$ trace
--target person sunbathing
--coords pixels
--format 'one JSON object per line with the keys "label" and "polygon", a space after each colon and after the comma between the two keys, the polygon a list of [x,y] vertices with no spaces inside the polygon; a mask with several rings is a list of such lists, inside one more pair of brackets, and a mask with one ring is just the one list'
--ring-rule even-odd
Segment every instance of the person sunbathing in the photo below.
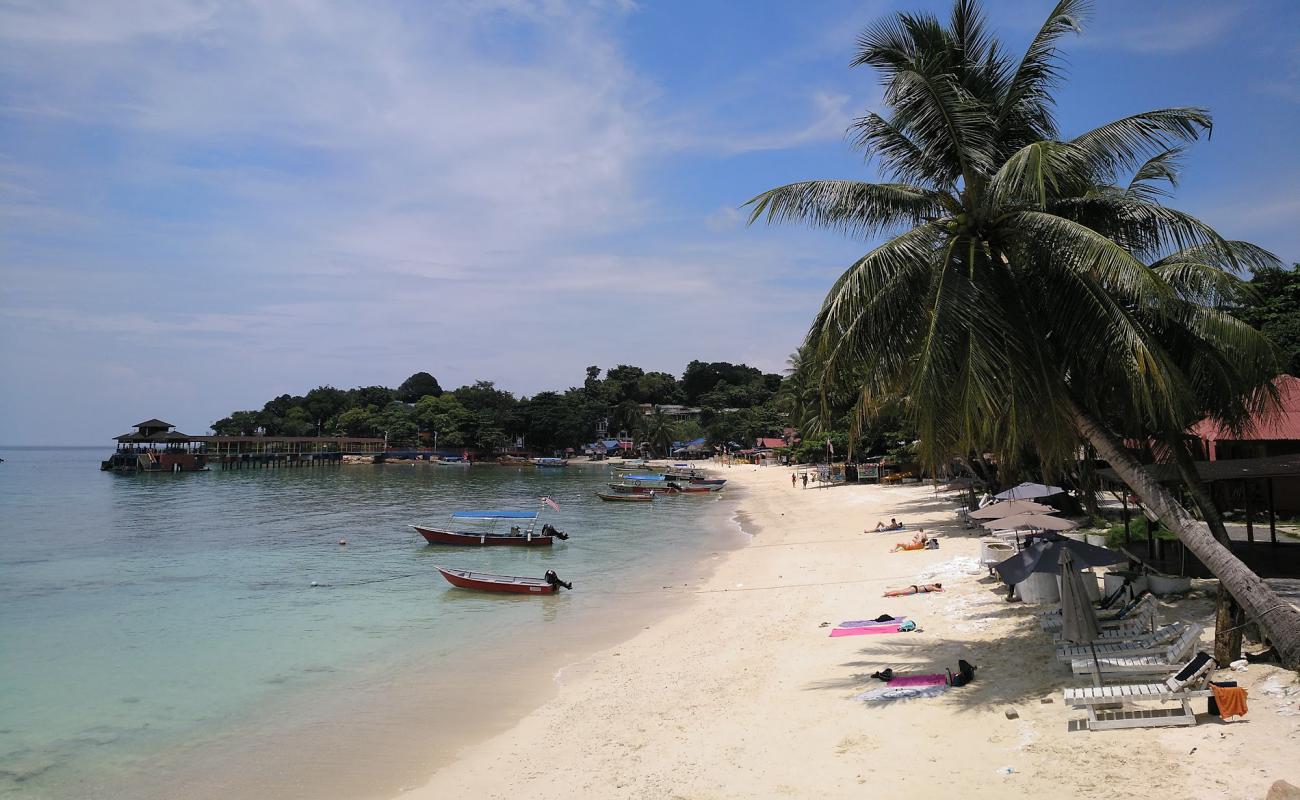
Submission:
{"label": "person sunbathing", "polygon": [[891,518],[889,523],[887,526],[883,521],[879,521],[875,529],[876,532],[883,532],[901,530],[905,527],[894,518]]}
{"label": "person sunbathing", "polygon": [[927,547],[927,537],[923,529],[916,533],[910,541],[896,544],[890,552],[908,551],[924,549]]}
{"label": "person sunbathing", "polygon": [[883,596],[890,597],[904,596],[923,593],[940,592],[944,591],[941,583],[934,583],[930,584],[914,585],[900,588],[891,588],[884,591]]}

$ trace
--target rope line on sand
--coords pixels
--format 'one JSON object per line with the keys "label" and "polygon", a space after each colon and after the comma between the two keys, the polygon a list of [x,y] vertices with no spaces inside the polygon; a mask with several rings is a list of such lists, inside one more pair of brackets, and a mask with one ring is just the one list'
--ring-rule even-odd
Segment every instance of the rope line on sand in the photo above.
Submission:
{"label": "rope line on sand", "polygon": [[622,595],[671,593],[676,594],[704,594],[758,591],[797,588],[808,588],[825,586],[880,583],[895,581],[906,581],[914,576],[899,575],[876,578],[816,582],[746,587],[748,586],[707,589],[683,590],[671,588],[664,588],[648,590],[595,590],[584,594],[618,594]]}

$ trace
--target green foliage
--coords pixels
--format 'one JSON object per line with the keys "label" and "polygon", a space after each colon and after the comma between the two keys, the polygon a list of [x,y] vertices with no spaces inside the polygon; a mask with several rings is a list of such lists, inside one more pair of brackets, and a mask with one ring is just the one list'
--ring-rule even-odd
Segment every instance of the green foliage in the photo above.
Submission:
{"label": "green foliage", "polygon": [[439,396],[426,395],[417,402],[414,409],[415,420],[420,430],[431,434],[437,432],[437,442],[440,446],[461,447],[469,444],[468,437],[473,414],[463,406],[454,394],[443,394]]}
{"label": "green foliage", "polygon": [[[1150,529],[1154,526],[1154,538],[1171,541],[1177,539],[1176,535],[1163,527],[1150,522],[1142,513],[1135,513],[1130,519],[1129,529],[1131,538],[1135,542],[1146,542]],[[1124,525],[1121,523],[1107,527],[1106,534],[1108,547],[1117,548],[1125,544]]]}
{"label": "green foliage", "polygon": [[[673,440],[687,440],[703,436],[749,442],[756,436],[779,435],[787,420],[776,399],[783,379],[742,364],[692,362],[688,372],[716,406],[705,410],[708,421],[676,421],[663,414],[647,416],[642,405],[681,404],[688,398],[682,384],[672,375],[625,364],[612,368],[602,381],[600,366],[587,367],[582,386],[562,392],[542,391],[530,398],[519,398],[487,381],[478,381],[445,393],[430,373],[412,374],[396,391],[382,385],[343,390],[323,385],[302,396],[282,395],[267,402],[261,411],[240,411],[213,424],[218,433],[232,435],[307,435],[388,436],[390,446],[405,447],[419,442],[418,431],[431,440],[436,431],[438,447],[466,447],[489,453],[507,446],[522,436],[528,449],[543,453],[581,447],[594,439],[598,420],[608,421],[610,434],[625,432],[638,441],[655,440],[659,451],[666,454]],[[722,415],[719,408],[742,409]]]}
{"label": "green foliage", "polygon": [[758,369],[742,364],[733,364],[726,362],[707,363],[693,360],[688,364],[680,384],[683,397],[687,405],[707,405],[717,409],[735,407],[751,407],[765,402],[775,394],[781,383],[781,377],[777,375],[765,375]]}
{"label": "green foliage", "polygon": [[1289,270],[1279,266],[1266,266],[1255,269],[1248,285],[1249,291],[1232,310],[1234,314],[1266,335],[1278,349],[1280,370],[1285,373],[1300,377],[1300,264],[1293,264]]}
{"label": "green foliage", "polygon": [[406,379],[398,388],[396,392],[396,398],[402,402],[413,403],[418,401],[425,396],[432,396],[436,397],[442,395],[443,391],[437,380],[429,372],[418,372]]}
{"label": "green foliage", "polygon": [[374,437],[376,427],[375,410],[373,406],[357,406],[341,412],[336,419],[334,429],[335,436]]}
{"label": "green foliage", "polygon": [[661,411],[657,409],[651,415],[647,424],[647,436],[651,447],[655,454],[662,457],[670,454],[672,445],[677,438],[678,433],[676,424],[673,419]]}

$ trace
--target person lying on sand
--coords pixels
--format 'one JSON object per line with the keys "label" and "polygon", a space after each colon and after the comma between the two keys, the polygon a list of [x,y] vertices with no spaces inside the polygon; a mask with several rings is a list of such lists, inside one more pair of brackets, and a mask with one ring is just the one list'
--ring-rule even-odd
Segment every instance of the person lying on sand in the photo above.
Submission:
{"label": "person lying on sand", "polygon": [[890,597],[904,596],[923,593],[940,592],[944,591],[941,583],[934,583],[930,584],[913,585],[900,588],[888,588],[884,591],[883,596]]}
{"label": "person lying on sand", "polygon": [[883,521],[879,521],[875,529],[876,532],[881,532],[901,530],[905,527],[894,518],[891,518],[889,523],[887,526]]}
{"label": "person lying on sand", "polygon": [[924,549],[927,547],[927,537],[923,529],[918,531],[910,541],[896,544],[890,552],[908,551]]}

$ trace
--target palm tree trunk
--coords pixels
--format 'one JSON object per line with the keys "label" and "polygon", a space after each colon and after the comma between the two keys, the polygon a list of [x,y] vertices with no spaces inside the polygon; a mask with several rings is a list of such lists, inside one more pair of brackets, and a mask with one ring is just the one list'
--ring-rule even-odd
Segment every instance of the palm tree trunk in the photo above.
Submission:
{"label": "palm tree trunk", "polygon": [[[1230,539],[1216,505],[1200,476],[1181,436],[1172,436],[1167,438],[1166,442],[1183,481],[1215,539],[1226,547],[1230,547]],[[1219,664],[1228,664],[1241,657],[1242,629],[1245,619],[1240,607],[1221,580],[1216,599],[1214,657]]]}
{"label": "palm tree trunk", "polygon": [[1138,462],[1126,453],[1117,437],[1077,403],[1072,408],[1078,430],[1168,529],[1174,532],[1188,549],[1201,560],[1244,609],[1249,619],[1258,623],[1276,648],[1284,665],[1291,669],[1300,669],[1300,611],[1282,599],[1256,574],[1211,535],[1208,525],[1194,519],[1163,486],[1144,472]]}

